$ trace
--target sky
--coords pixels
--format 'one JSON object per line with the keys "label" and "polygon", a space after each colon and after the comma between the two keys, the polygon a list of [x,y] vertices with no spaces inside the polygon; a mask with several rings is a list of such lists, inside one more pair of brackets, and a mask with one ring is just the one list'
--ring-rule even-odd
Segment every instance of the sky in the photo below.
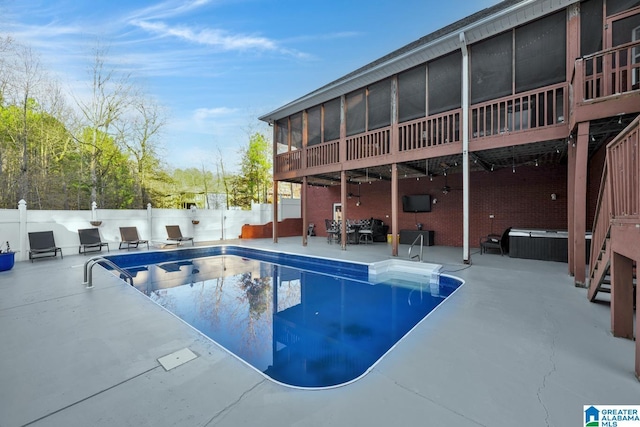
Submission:
{"label": "sky", "polygon": [[107,48],[110,64],[116,69],[128,72],[148,95],[156,99],[167,110],[167,123],[159,142],[165,162],[169,167],[215,170],[220,155],[227,171],[239,172],[240,149],[248,144],[249,135],[260,131],[271,140],[273,131],[257,118],[442,27],[499,2],[495,0],[327,0],[319,1],[255,0],[0,0],[0,35],[9,36],[30,47],[38,54],[43,67],[56,76],[62,87],[75,94],[87,87],[88,70],[93,64],[93,50],[99,46]]}

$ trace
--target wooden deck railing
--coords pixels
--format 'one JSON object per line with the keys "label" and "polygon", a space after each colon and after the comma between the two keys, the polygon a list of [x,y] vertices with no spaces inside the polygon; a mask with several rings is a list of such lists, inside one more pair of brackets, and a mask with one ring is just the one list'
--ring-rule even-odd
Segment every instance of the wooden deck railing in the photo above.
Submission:
{"label": "wooden deck railing", "polygon": [[302,150],[296,150],[289,152],[278,154],[275,159],[275,172],[278,173],[293,171],[301,169],[302,165]]}
{"label": "wooden deck railing", "polygon": [[582,84],[580,88],[581,96],[577,101],[586,101],[623,93],[640,88],[640,63],[632,57],[640,48],[640,40],[606,50],[577,59],[575,65],[576,75],[582,77]]}
{"label": "wooden deck railing", "polygon": [[339,140],[335,140],[317,145],[309,146],[307,149],[307,167],[315,167],[339,163]]}
{"label": "wooden deck railing", "polygon": [[457,109],[448,112],[411,121],[402,123],[398,127],[398,152],[408,151],[461,141],[461,109]]}
{"label": "wooden deck railing", "polygon": [[568,100],[568,91],[566,82],[556,85],[521,93],[517,95],[471,106],[471,139],[477,139],[512,132],[544,127],[564,123],[567,116]]}
{"label": "wooden deck railing", "polygon": [[346,157],[348,161],[362,159],[389,154],[390,150],[390,128],[386,127],[346,138]]}
{"label": "wooden deck railing", "polygon": [[640,187],[639,182],[640,160],[639,144],[640,144],[639,131],[640,115],[607,146],[607,166],[609,170],[609,176],[611,180],[612,202],[611,206],[612,210],[611,217],[617,220],[640,220]]}

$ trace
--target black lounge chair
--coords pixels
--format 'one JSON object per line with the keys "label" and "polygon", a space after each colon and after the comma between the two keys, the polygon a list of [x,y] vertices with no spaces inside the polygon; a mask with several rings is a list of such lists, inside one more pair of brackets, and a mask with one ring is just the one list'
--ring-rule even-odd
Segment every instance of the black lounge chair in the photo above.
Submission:
{"label": "black lounge chair", "polygon": [[119,249],[123,249],[123,245],[127,249],[133,247],[137,248],[139,244],[146,244],[149,250],[149,245],[148,240],[144,240],[140,239],[138,234],[137,227],[120,227],[121,241],[119,245]]}
{"label": "black lounge chair", "polygon": [[79,250],[79,254],[85,254],[89,251],[90,252],[101,251],[103,247],[107,247],[108,252],[110,251],[108,243],[102,241],[99,232],[98,228],[90,228],[86,229],[79,229],[78,233],[80,241]]}
{"label": "black lounge chair", "polygon": [[168,236],[168,240],[175,241],[179,243],[186,241],[191,241],[193,247],[194,245],[194,241],[192,237],[183,236],[179,225],[166,225],[166,228]]}
{"label": "black lounge chair", "polygon": [[509,233],[511,230],[510,226],[501,235],[495,234],[490,234],[480,239],[480,254],[486,253],[487,249],[494,250],[499,250],[502,256],[509,251]]}
{"label": "black lounge chair", "polygon": [[42,231],[40,232],[29,232],[28,235],[30,248],[29,253],[29,258],[32,263],[34,259],[49,257],[56,257],[59,251],[62,259],[63,256],[61,248],[57,247],[54,238],[53,231]]}

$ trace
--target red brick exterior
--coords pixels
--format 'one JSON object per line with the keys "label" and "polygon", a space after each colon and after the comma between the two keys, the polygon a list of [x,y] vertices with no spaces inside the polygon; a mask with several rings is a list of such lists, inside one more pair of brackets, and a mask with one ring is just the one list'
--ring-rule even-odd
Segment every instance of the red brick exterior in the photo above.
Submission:
{"label": "red brick exterior", "polygon": [[[553,229],[567,230],[567,167],[563,166],[519,166],[514,174],[511,168],[500,169],[493,172],[474,172],[470,174],[470,247],[477,247],[480,238],[491,232],[502,233],[506,227]],[[462,173],[446,176],[446,184],[452,189],[446,194],[441,193],[445,182],[445,176],[437,176],[431,181],[426,177],[399,180],[399,196],[414,194],[430,194],[435,202],[430,213],[404,213],[399,199],[399,229],[416,229],[416,223],[420,221],[425,229],[435,230],[435,245],[462,247],[463,243]],[[376,181],[369,184],[360,184],[361,206],[356,206],[357,196],[347,200],[346,217],[351,219],[372,218],[380,219],[391,226],[391,183],[387,181]],[[308,221],[315,224],[317,236],[326,236],[324,219],[331,218],[333,203],[340,203],[340,186],[328,187],[310,187],[308,191]],[[598,189],[591,178],[588,192],[589,209],[588,216],[593,218]],[[591,176],[600,176],[602,165],[592,161]],[[358,194],[357,184],[349,184],[348,192]],[[558,196],[554,202],[551,197],[552,192]]]}

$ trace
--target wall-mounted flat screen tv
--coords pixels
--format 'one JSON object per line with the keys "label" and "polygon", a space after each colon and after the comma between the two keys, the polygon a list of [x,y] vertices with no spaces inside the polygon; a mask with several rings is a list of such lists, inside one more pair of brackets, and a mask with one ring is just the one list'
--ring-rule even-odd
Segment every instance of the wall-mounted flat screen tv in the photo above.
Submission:
{"label": "wall-mounted flat screen tv", "polygon": [[406,195],[402,197],[402,204],[404,212],[430,212],[432,204],[431,201],[431,196],[427,194],[422,195]]}

